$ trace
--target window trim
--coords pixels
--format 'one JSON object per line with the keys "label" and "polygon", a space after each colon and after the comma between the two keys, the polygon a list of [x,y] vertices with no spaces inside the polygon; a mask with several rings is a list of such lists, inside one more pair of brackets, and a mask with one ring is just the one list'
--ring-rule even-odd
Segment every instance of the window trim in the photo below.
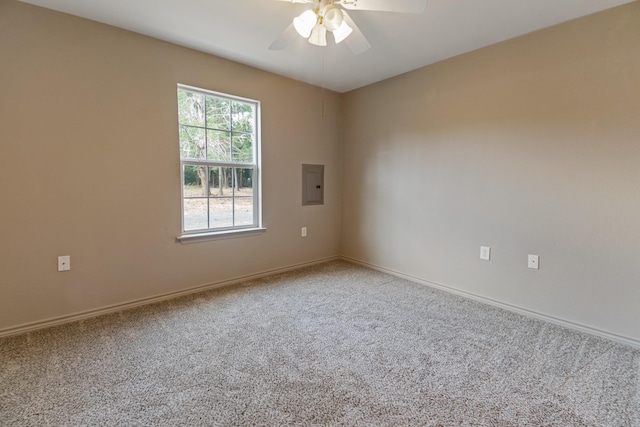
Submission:
{"label": "window trim", "polygon": [[182,244],[195,243],[214,240],[220,240],[232,238],[251,236],[263,233],[268,229],[265,227],[253,227],[255,228],[233,229],[222,231],[216,231],[200,233],[182,234],[175,239]]}
{"label": "window trim", "polygon": [[[226,162],[203,160],[184,160],[179,154],[180,180],[180,206],[181,214],[180,235],[175,239],[182,243],[191,243],[216,239],[237,237],[249,235],[267,230],[263,225],[262,210],[261,137],[261,105],[260,101],[182,84],[177,84],[177,91],[184,90],[208,96],[212,96],[234,101],[253,104],[255,109],[255,123],[253,152],[254,162]],[[243,168],[253,170],[253,190],[252,194],[254,207],[253,218],[253,224],[228,227],[211,228],[188,231],[184,229],[185,224],[184,219],[184,169],[184,165],[201,165],[212,167]],[[182,125],[179,120],[180,115],[178,110],[178,129]]]}

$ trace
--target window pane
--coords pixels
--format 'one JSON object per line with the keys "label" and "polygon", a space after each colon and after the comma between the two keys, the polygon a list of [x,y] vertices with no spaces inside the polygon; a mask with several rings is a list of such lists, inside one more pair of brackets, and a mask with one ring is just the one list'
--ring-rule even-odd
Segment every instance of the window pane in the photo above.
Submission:
{"label": "window pane", "polygon": [[234,175],[234,225],[237,226],[250,225],[254,224],[253,173],[253,169],[247,168],[234,168]]}
{"label": "window pane", "polygon": [[208,199],[204,198],[199,198],[195,199],[183,199],[184,213],[184,230],[187,231],[192,230],[205,229],[208,227],[207,204]]}
{"label": "window pane", "polygon": [[232,152],[233,156],[232,160],[236,162],[253,162],[253,153],[254,139],[252,134],[234,134],[232,138],[233,140]]}
{"label": "window pane", "polygon": [[254,224],[253,203],[253,197],[238,197],[240,198],[235,198],[234,211],[235,226],[241,226],[252,225]]}
{"label": "window pane", "polygon": [[237,196],[253,196],[253,174],[254,172],[252,168],[235,168],[235,193],[233,193]]}
{"label": "window pane", "polygon": [[210,195],[218,197],[228,196],[232,196],[231,185],[231,169],[223,167],[209,167],[209,181]]}
{"label": "window pane", "polygon": [[233,201],[232,197],[215,197],[210,199],[210,227],[214,228],[227,227],[233,227]]}
{"label": "window pane", "polygon": [[184,197],[203,197],[207,195],[206,180],[202,180],[206,175],[206,167],[201,166],[185,165],[183,172],[183,193]]}
{"label": "window pane", "polygon": [[214,196],[218,195],[218,190],[216,187],[219,181],[219,176],[218,169],[220,168],[214,167],[207,167],[208,186],[209,192],[209,196]]}
{"label": "window pane", "polygon": [[180,155],[182,159],[205,159],[205,134],[204,129],[187,126],[180,126]]}
{"label": "window pane", "polygon": [[204,95],[180,89],[178,91],[178,105],[179,123],[184,124],[204,127]]}
{"label": "window pane", "polygon": [[231,114],[230,108],[231,101],[211,96],[206,96],[207,116],[207,128],[226,130],[230,130],[231,128],[230,120]]}
{"label": "window pane", "polygon": [[207,130],[207,159],[210,160],[222,161],[229,162],[231,154],[230,151],[230,140],[231,136],[230,132],[222,131]]}
{"label": "window pane", "polygon": [[232,102],[232,127],[235,132],[241,132],[254,133],[254,127],[255,119],[254,108],[252,104],[250,104],[239,102]]}
{"label": "window pane", "polygon": [[223,227],[233,227],[233,205],[232,168],[225,167],[211,167],[209,176],[210,178],[211,196],[215,196],[210,199],[210,227],[216,228]]}

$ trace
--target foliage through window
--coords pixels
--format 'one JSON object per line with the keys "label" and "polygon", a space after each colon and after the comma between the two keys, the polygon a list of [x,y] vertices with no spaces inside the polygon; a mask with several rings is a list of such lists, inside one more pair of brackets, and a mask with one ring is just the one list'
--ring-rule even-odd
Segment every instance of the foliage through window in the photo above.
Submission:
{"label": "foliage through window", "polygon": [[235,97],[186,86],[178,85],[178,107],[180,158],[182,174],[182,226],[184,234],[199,233],[260,227],[259,172],[259,102]]}

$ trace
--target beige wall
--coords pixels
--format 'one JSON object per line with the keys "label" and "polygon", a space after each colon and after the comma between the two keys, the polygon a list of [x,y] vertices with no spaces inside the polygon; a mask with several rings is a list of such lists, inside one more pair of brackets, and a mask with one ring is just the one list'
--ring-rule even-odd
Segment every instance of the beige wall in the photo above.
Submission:
{"label": "beige wall", "polygon": [[[268,73],[104,25],[9,0],[0,0],[0,199],[0,331],[24,324],[279,268],[335,256],[339,253],[340,206],[339,95]],[[265,233],[247,237],[183,245],[174,240],[180,233],[180,187],[177,135],[176,84],[183,83],[262,101],[263,192]],[[301,163],[325,163],[326,194],[324,206],[301,207]],[[57,255],[71,255],[71,272],[56,272]],[[300,238],[300,226],[310,229],[307,239]]]}
{"label": "beige wall", "polygon": [[[0,333],[25,324],[117,304],[342,254],[348,257],[463,291],[640,341],[640,191],[640,3],[634,3],[467,54],[342,96],[231,62],[96,23],[9,0],[0,0],[0,118],[0,242]],[[264,221],[269,231],[254,236],[184,245],[175,242],[180,230],[179,178],[175,92],[177,82],[261,100],[262,109]],[[326,164],[326,205],[300,207],[300,166],[303,162]],[[71,254],[72,271],[56,273],[56,256]],[[526,255],[540,254],[541,271],[526,269]],[[479,245],[492,246],[491,262],[478,260]],[[300,226],[309,226],[309,238],[299,238]]]}
{"label": "beige wall", "polygon": [[[640,3],[634,3],[528,35],[430,66],[347,94],[343,99],[344,123],[342,253],[349,257],[467,292],[640,341]],[[541,270],[527,269],[527,254],[539,254]],[[479,261],[479,247],[484,244],[492,248],[491,262]]]}

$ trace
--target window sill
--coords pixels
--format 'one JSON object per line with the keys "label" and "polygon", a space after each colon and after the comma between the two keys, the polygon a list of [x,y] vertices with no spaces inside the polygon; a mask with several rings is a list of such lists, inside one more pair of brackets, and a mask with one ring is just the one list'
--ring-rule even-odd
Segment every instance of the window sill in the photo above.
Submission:
{"label": "window sill", "polygon": [[218,240],[249,236],[264,233],[267,229],[264,227],[258,227],[254,228],[251,228],[235,230],[228,230],[216,232],[210,232],[189,234],[185,234],[177,237],[176,240],[182,244],[196,243],[214,240]]}

